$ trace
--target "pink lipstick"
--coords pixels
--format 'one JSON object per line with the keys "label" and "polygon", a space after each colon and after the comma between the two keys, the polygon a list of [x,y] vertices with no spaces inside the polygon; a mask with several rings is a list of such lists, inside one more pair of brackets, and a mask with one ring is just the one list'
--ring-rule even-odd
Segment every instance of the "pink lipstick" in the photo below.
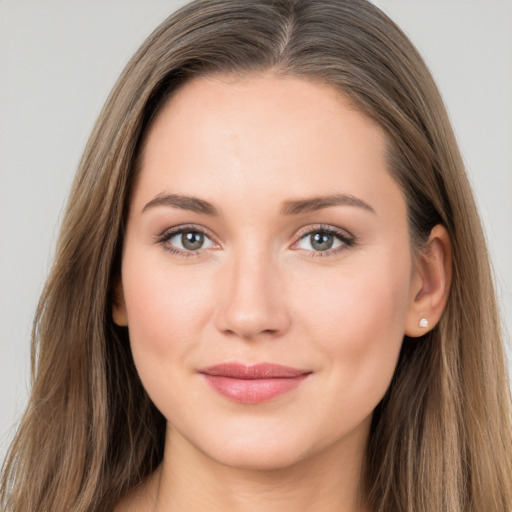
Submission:
{"label": "pink lipstick", "polygon": [[265,363],[253,365],[246,365],[239,363],[225,363],[202,369],[199,373],[203,374],[209,385],[217,392],[237,402],[249,404],[255,404],[270,400],[298,387],[311,372],[280,365]]}

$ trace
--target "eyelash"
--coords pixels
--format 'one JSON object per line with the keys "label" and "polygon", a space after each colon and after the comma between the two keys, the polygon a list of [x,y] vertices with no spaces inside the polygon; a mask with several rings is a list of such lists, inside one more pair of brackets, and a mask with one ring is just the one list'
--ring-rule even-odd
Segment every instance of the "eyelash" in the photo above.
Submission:
{"label": "eyelash", "polygon": [[308,251],[312,257],[325,257],[334,256],[347,249],[356,245],[356,240],[354,236],[345,230],[340,229],[329,225],[319,225],[312,228],[308,226],[308,227],[298,232],[298,240],[293,245],[295,246],[301,241],[314,234],[318,233],[331,235],[338,239],[341,243],[339,247],[322,251]]}
{"label": "eyelash", "polygon": [[[317,225],[319,226],[305,228],[299,232],[297,241],[292,244],[292,248],[307,237],[319,233],[331,235],[337,238],[342,243],[339,247],[322,251],[306,250],[313,257],[327,257],[335,255],[347,249],[356,245],[355,237],[351,234],[344,230],[327,225]],[[211,240],[214,244],[218,245],[208,231],[200,226],[194,225],[185,225],[167,230],[157,237],[157,242],[162,245],[165,250],[174,255],[184,258],[198,256],[206,249],[191,250],[189,251],[176,248],[169,244],[170,240],[177,235],[190,231],[190,232],[199,233]]]}
{"label": "eyelash", "polygon": [[214,244],[219,245],[213,241],[213,237],[202,227],[195,225],[183,225],[178,227],[167,230],[158,237],[157,242],[161,244],[165,250],[174,255],[184,258],[199,256],[204,249],[193,250],[189,251],[180,249],[172,246],[168,242],[174,237],[185,232],[190,232],[199,233],[212,240]]}

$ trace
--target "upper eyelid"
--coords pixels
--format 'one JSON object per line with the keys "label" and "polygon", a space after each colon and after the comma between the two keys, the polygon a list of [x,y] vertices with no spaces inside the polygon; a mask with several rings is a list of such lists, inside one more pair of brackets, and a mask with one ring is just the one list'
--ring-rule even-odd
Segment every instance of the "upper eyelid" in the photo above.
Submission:
{"label": "upper eyelid", "polygon": [[170,237],[185,231],[196,231],[201,233],[205,235],[217,244],[216,237],[208,229],[202,226],[191,224],[183,224],[185,225],[174,226],[176,227],[167,228],[160,233],[157,237],[159,240]]}
{"label": "upper eyelid", "polygon": [[300,239],[309,234],[322,231],[328,232],[345,238],[356,239],[352,233],[345,229],[330,225],[322,224],[316,225],[309,225],[304,227],[297,231],[296,237]]}

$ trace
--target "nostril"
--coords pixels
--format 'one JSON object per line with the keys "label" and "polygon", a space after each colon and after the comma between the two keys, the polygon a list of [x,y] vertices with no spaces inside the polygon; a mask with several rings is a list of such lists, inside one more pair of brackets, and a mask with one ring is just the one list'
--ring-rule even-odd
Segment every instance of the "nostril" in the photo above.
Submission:
{"label": "nostril", "polygon": [[219,310],[217,318],[217,328],[226,334],[239,337],[248,340],[260,337],[273,337],[278,336],[287,330],[289,325],[289,320],[284,304],[272,303],[267,302],[258,304],[238,301],[226,305]]}
{"label": "nostril", "polygon": [[224,267],[223,279],[219,286],[216,320],[216,327],[225,334],[234,335],[248,340],[260,337],[266,338],[279,336],[287,330],[290,322],[286,304],[286,296],[283,292],[281,277],[277,272],[277,266],[269,258],[268,252],[251,250],[245,245],[244,250],[233,256],[232,265]]}

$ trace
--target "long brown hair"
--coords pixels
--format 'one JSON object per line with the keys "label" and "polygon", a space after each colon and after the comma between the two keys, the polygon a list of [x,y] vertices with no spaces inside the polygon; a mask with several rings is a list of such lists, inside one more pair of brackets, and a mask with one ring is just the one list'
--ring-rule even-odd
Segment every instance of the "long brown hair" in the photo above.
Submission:
{"label": "long brown hair", "polygon": [[363,479],[367,496],[375,512],[413,511],[502,512],[512,510],[512,437],[510,395],[492,279],[482,230],[471,191],[443,103],[432,78],[419,54],[398,27],[369,1],[356,0],[197,0],[172,15],[154,31],[128,64],[109,97],[90,138],[76,176],[61,229],[55,260],[38,308],[33,331],[32,365],[33,386],[30,401],[4,467],[0,505],[8,512],[47,511],[110,511],[120,497],[156,469],[163,456],[165,421],[147,397],[134,368],[127,333],[112,323],[112,284],[118,274],[127,205],[136,175],[136,159],[143,135],[158,109],[180,86],[196,75],[268,71],[329,84],[343,91],[361,111],[376,121],[387,132],[389,168],[407,200],[412,247],[419,247],[436,224],[443,223],[451,238],[453,253],[453,281],[448,303],[440,323],[419,341],[405,340],[391,387],[374,414]]}

